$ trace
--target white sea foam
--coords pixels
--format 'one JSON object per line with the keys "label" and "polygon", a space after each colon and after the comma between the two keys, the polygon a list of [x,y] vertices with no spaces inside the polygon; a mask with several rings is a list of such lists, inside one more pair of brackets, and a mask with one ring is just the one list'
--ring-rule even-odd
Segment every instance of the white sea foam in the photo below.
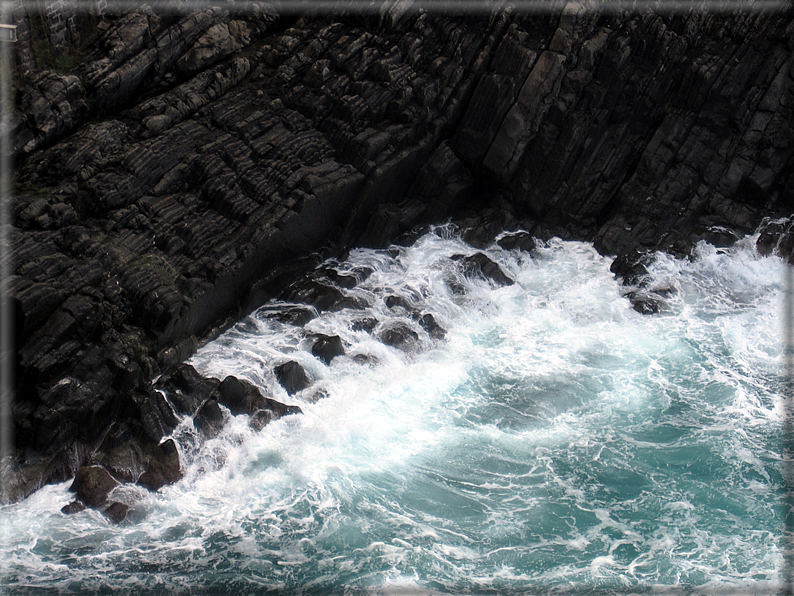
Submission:
{"label": "white sea foam", "polygon": [[[609,269],[610,261],[585,243],[552,240],[530,255],[493,246],[485,252],[518,283],[504,287],[464,275],[450,255],[476,252],[442,228],[395,252],[355,250],[347,261],[328,263],[344,274],[371,268],[370,276],[346,293],[368,301],[368,309],[323,313],[301,329],[267,316],[283,304],[271,303],[204,348],[191,361],[201,372],[221,378],[232,374],[257,384],[267,396],[302,407],[303,415],[283,418],[255,433],[244,416],[232,417],[219,436],[200,445],[189,419],[175,431],[186,476],[155,494],[129,489],[118,496],[133,506],[127,520],[116,527],[95,510],[64,517],[58,510],[69,501],[68,483],[43,489],[22,503],[1,508],[3,587],[11,593],[122,591],[145,593],[229,593],[303,590],[307,593],[441,593],[470,590],[497,593],[556,590],[614,593],[749,591],[772,594],[782,579],[780,429],[783,404],[781,322],[783,264],[778,258],[757,256],[750,238],[725,251],[701,244],[690,261],[659,254],[650,267],[649,289],[673,289],[661,313],[648,317],[635,312]],[[407,353],[385,345],[367,331],[354,331],[351,324],[364,316],[377,317],[380,327],[400,320],[419,335],[417,348]],[[289,359],[297,360],[314,380],[313,386],[291,397],[277,382],[273,367]],[[433,316],[448,334],[434,341],[409,313],[386,307],[385,297],[395,294]],[[347,352],[327,365],[311,355],[311,333],[339,334]],[[370,365],[355,361],[357,353],[376,357]],[[327,397],[313,401],[319,387]]]}

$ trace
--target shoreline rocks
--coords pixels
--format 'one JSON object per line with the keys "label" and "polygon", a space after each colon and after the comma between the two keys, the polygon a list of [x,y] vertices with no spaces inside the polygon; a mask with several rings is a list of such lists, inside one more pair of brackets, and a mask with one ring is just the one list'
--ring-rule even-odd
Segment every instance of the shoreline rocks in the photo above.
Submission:
{"label": "shoreline rocks", "polygon": [[[301,320],[316,310],[356,307],[306,275],[321,260],[355,246],[385,247],[423,224],[469,220],[467,239],[480,248],[504,231],[526,230],[528,237],[506,235],[497,242],[523,244],[533,236],[591,240],[604,255],[661,249],[684,255],[700,237],[726,242],[753,229],[765,218],[794,212],[792,48],[793,12],[711,14],[693,9],[673,14],[610,12],[596,4],[559,3],[543,14],[523,14],[489,3],[478,17],[403,10],[396,1],[381,20],[365,15],[277,15],[253,3],[231,10],[209,8],[190,13],[158,13],[146,7],[126,13],[104,12],[101,29],[87,21],[45,39],[30,24],[36,8],[16,4],[12,13],[20,34],[13,83],[17,101],[11,125],[16,163],[8,240],[14,261],[2,286],[10,298],[16,330],[14,445],[2,501],[17,501],[46,483],[66,480],[94,459],[126,478],[141,474],[180,413],[196,414],[210,436],[222,421],[217,390],[179,367],[199,346],[274,296],[312,304],[294,316]],[[151,384],[158,375],[162,383],[196,388],[202,397],[181,396],[169,404]],[[222,399],[245,409],[237,390]],[[76,11],[70,0],[64,0],[59,11]],[[68,69],[57,58],[80,58]],[[271,415],[250,413],[262,423]]]}

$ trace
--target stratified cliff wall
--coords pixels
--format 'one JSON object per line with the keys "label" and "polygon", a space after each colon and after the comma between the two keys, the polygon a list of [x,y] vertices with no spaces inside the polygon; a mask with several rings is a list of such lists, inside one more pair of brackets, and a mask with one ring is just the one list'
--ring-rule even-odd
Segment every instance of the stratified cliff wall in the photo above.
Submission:
{"label": "stratified cliff wall", "polygon": [[319,258],[353,245],[385,246],[415,226],[476,210],[480,228],[522,227],[534,234],[593,240],[605,255],[659,247],[685,254],[697,238],[724,239],[753,230],[764,216],[788,213],[794,206],[792,155],[794,23],[792,10],[664,13],[609,10],[605,3],[550,2],[542,12],[521,13],[502,3],[485,3],[476,14],[442,14],[405,1],[383,3],[369,12],[287,14],[259,3],[220,4],[194,11],[116,10],[103,3],[80,13],[63,1],[18,4],[12,152],[17,160],[10,235],[14,272],[4,283],[14,302],[17,351],[13,473],[4,498],[17,499],[45,483],[69,478],[80,466],[125,449],[131,476],[141,472],[141,460],[177,423],[168,403],[152,388],[151,380],[188,357],[197,345],[272,296]]}

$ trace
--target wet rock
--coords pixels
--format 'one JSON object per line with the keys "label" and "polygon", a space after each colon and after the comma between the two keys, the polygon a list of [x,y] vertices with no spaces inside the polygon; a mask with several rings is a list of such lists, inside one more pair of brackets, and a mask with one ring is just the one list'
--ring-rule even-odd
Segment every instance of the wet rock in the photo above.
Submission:
{"label": "wet rock", "polygon": [[256,410],[251,417],[249,424],[255,431],[259,431],[270,422],[275,418],[274,413],[270,410]]}
{"label": "wet rock", "polygon": [[104,515],[112,522],[118,524],[125,520],[129,509],[128,505],[118,502],[113,502],[103,511]]}
{"label": "wet rock", "polygon": [[224,415],[216,399],[212,398],[203,403],[194,417],[194,424],[201,434],[206,439],[210,439],[216,436],[220,431],[224,424]]}
{"label": "wet rock", "polygon": [[352,275],[343,274],[332,268],[326,268],[321,270],[321,273],[327,277],[332,282],[340,287],[348,289],[354,288],[358,283],[358,279]]}
{"label": "wet rock", "polygon": [[409,351],[415,348],[418,342],[419,338],[418,334],[406,324],[402,323],[395,323],[380,332],[379,337],[380,341],[386,345],[394,347],[404,351]]}
{"label": "wet rock", "polygon": [[718,248],[725,248],[733,245],[740,239],[740,235],[734,231],[724,226],[709,226],[703,229],[695,229],[691,237],[692,243],[694,244],[702,240]]}
{"label": "wet rock", "polygon": [[468,276],[476,276],[488,279],[501,286],[506,286],[513,285],[515,282],[503,272],[499,266],[483,253],[476,253],[473,255],[467,256],[458,254],[451,257],[451,259],[462,263],[464,273]]}
{"label": "wet rock", "polygon": [[379,364],[380,360],[376,356],[369,354],[357,354],[352,357],[354,361],[359,364],[364,364],[372,366]]}
{"label": "wet rock", "polygon": [[138,479],[137,484],[146,488],[152,491],[156,491],[163,486],[171,484],[179,480],[182,476],[178,451],[174,442],[172,439],[168,439],[159,445],[155,450],[154,454],[148,463],[145,471]]}
{"label": "wet rock", "polygon": [[622,279],[624,285],[634,286],[639,284],[644,276],[648,276],[648,270],[646,266],[649,262],[651,257],[646,252],[638,251],[630,251],[620,255],[614,259],[610,267],[610,271],[617,277]]}
{"label": "wet rock", "polygon": [[96,507],[103,505],[107,500],[108,494],[120,483],[103,468],[99,466],[83,466],[79,469],[69,490],[77,493],[77,497],[84,503],[89,506]]}
{"label": "wet rock", "polygon": [[158,380],[156,387],[166,392],[169,400],[174,406],[177,412],[181,414],[193,415],[201,404],[208,400],[219,384],[218,379],[204,377],[200,374],[189,364],[183,363],[178,365],[169,373],[161,376]]}
{"label": "wet rock", "polygon": [[520,231],[512,234],[506,234],[497,240],[497,244],[502,248],[506,250],[512,250],[517,249],[526,252],[532,252],[537,248],[537,244],[534,238],[527,232]]}
{"label": "wet rock", "polygon": [[313,345],[311,350],[313,355],[317,357],[328,365],[337,356],[344,355],[345,352],[341,337],[337,335],[332,336],[324,335],[320,335]]}
{"label": "wet rock", "polygon": [[299,302],[312,305],[319,311],[340,310],[339,305],[345,299],[345,295],[338,289],[312,279],[302,279],[295,283],[287,289],[281,297],[284,300],[295,302]]}
{"label": "wet rock", "polygon": [[408,300],[401,296],[395,295],[390,295],[385,299],[385,303],[387,307],[391,309],[395,308],[399,308],[403,309],[408,312],[412,312],[414,309]]}
{"label": "wet rock", "polygon": [[776,254],[785,260],[790,263],[794,260],[794,224],[790,218],[781,218],[774,220],[768,220],[763,222],[759,229],[760,233],[756,243],[756,248],[760,255],[765,255]]}
{"label": "wet rock", "polygon": [[281,322],[288,323],[296,326],[301,327],[317,316],[315,309],[305,307],[295,306],[293,307],[285,307],[269,313],[265,315]]}
{"label": "wet rock", "polygon": [[61,508],[61,512],[68,515],[80,512],[86,509],[86,505],[79,500],[75,500]]}
{"label": "wet rock", "polygon": [[371,332],[378,324],[378,319],[371,317],[368,317],[360,319],[354,320],[351,325],[351,329],[354,331],[362,331]]}
{"label": "wet rock", "polygon": [[264,397],[253,405],[249,425],[256,430],[260,430],[267,424],[284,416],[298,414],[302,414],[301,408],[297,406],[284,404],[276,400]]}
{"label": "wet rock", "polygon": [[429,334],[432,339],[440,340],[445,338],[446,334],[446,330],[438,324],[433,315],[429,313],[425,313],[418,318],[418,321],[421,327]]}
{"label": "wet rock", "polygon": [[220,404],[228,408],[232,415],[237,415],[250,412],[249,398],[247,388],[240,380],[233,376],[227,376],[220,384],[217,389],[217,399]]}
{"label": "wet rock", "polygon": [[309,386],[310,382],[303,368],[298,362],[293,361],[289,361],[276,367],[275,372],[277,378],[279,382],[285,389],[289,395],[299,392]]}
{"label": "wet rock", "polygon": [[630,292],[625,295],[629,300],[634,310],[641,314],[646,315],[656,314],[661,311],[666,307],[666,304],[662,298],[645,292],[640,293],[634,292]]}

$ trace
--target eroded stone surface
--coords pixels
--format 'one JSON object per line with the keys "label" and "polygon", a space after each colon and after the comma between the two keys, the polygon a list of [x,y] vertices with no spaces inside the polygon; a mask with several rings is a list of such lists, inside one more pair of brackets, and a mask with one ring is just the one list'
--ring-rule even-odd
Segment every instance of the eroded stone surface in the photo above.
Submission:
{"label": "eroded stone surface", "polygon": [[[16,45],[16,110],[10,121],[17,167],[9,239],[14,251],[11,275],[2,282],[13,300],[18,350],[14,420],[18,470],[5,497],[16,500],[47,482],[65,480],[84,465],[97,461],[124,479],[139,476],[178,414],[193,414],[211,435],[223,421],[215,390],[178,367],[199,345],[273,296],[310,304],[317,310],[360,307],[322,279],[303,280],[302,257],[358,245],[385,247],[417,226],[455,216],[466,240],[483,249],[503,230],[593,240],[601,253],[618,255],[660,248],[684,255],[699,238],[724,242],[754,229],[764,216],[789,215],[794,208],[792,76],[794,26],[791,11],[715,13],[602,12],[597,3],[554,3],[547,13],[524,14],[495,3],[484,4],[481,18],[410,11],[395,1],[379,15],[275,15],[259,3],[245,4],[238,13],[211,7],[189,13],[158,13],[145,6],[127,14],[108,12],[100,34],[74,29],[51,37],[56,53],[85,42],[88,61],[62,74],[36,63],[30,19],[37,7],[17,2],[12,10],[21,40]],[[160,386],[178,390],[168,402],[150,382],[164,372]],[[531,250],[531,245],[504,237],[499,244]],[[777,234],[774,250],[788,250]]]}

